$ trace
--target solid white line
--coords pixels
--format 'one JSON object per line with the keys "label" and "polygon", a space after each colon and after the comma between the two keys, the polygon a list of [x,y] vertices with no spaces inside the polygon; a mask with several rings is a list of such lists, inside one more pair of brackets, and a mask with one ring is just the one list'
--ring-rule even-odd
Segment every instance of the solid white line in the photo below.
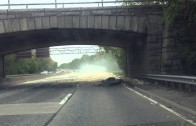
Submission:
{"label": "solid white line", "polygon": [[73,94],[69,94],[65,96],[65,98],[58,104],[63,105],[66,101],[67,103],[67,101],[71,96]]}
{"label": "solid white line", "polygon": [[192,120],[189,120],[183,117],[183,116],[171,109],[162,104],[161,104],[154,100],[136,91],[126,86],[124,86],[124,87],[133,92],[137,94],[150,101],[154,103],[159,105],[161,107],[170,112],[184,120],[196,126],[196,122],[195,124]]}

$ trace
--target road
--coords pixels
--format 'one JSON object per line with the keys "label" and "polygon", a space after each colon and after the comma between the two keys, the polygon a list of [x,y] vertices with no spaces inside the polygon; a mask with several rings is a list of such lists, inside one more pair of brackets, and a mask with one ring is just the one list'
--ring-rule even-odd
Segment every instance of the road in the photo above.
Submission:
{"label": "road", "polygon": [[[3,126],[67,126],[114,126],[144,124],[148,124],[159,123],[165,126],[174,126],[183,121],[183,120],[173,114],[169,112],[157,105],[138,95],[122,86],[102,87],[100,86],[79,84],[75,83],[43,83],[39,84],[35,84],[21,85],[17,85],[7,86],[0,89],[0,125]],[[72,94],[68,101],[63,104],[58,104],[64,100],[68,94]]]}

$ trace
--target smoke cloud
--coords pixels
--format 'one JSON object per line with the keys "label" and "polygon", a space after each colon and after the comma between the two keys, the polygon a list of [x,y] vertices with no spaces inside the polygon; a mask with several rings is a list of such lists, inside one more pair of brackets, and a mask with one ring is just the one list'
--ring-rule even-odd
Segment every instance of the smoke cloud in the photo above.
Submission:
{"label": "smoke cloud", "polygon": [[80,64],[79,69],[80,72],[109,72],[113,73],[117,72],[121,72],[121,71],[118,64],[116,59],[112,54],[108,53],[106,55],[98,57],[95,61],[82,63]]}

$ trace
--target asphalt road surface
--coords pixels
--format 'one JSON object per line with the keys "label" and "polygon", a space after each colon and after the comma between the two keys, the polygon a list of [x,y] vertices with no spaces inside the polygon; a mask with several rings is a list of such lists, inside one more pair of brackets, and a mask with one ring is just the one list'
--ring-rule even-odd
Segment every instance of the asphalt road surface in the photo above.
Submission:
{"label": "asphalt road surface", "polygon": [[[0,88],[0,125],[3,126],[67,126],[128,126],[143,124],[150,126],[154,124],[158,123],[162,126],[175,126],[184,121],[172,113],[167,111],[159,106],[140,96],[122,86],[100,87],[102,86],[89,85],[65,84],[49,83],[47,84],[17,85],[6,87]],[[68,100],[67,95],[71,96]],[[155,126],[159,126],[158,124]]]}

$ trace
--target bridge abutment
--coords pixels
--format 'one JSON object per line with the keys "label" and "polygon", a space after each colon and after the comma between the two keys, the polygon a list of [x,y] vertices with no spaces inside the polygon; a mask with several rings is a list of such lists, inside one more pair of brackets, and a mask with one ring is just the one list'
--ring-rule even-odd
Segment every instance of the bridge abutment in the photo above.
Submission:
{"label": "bridge abutment", "polygon": [[196,37],[195,38],[196,29],[195,31],[196,26],[196,22],[193,20],[191,23],[187,20],[182,17],[178,17],[170,24],[164,28],[162,51],[162,68],[161,73],[164,74],[176,74],[181,75],[179,74],[192,75],[196,75],[196,71],[195,67],[196,63],[193,57],[194,57],[196,42],[195,43]]}
{"label": "bridge abutment", "polygon": [[148,70],[146,70],[147,72],[145,73],[160,74],[161,68],[161,54],[162,48],[163,36],[163,20],[162,16],[154,15],[150,15],[148,16],[147,31],[147,51],[145,53],[148,61],[146,65]]}

